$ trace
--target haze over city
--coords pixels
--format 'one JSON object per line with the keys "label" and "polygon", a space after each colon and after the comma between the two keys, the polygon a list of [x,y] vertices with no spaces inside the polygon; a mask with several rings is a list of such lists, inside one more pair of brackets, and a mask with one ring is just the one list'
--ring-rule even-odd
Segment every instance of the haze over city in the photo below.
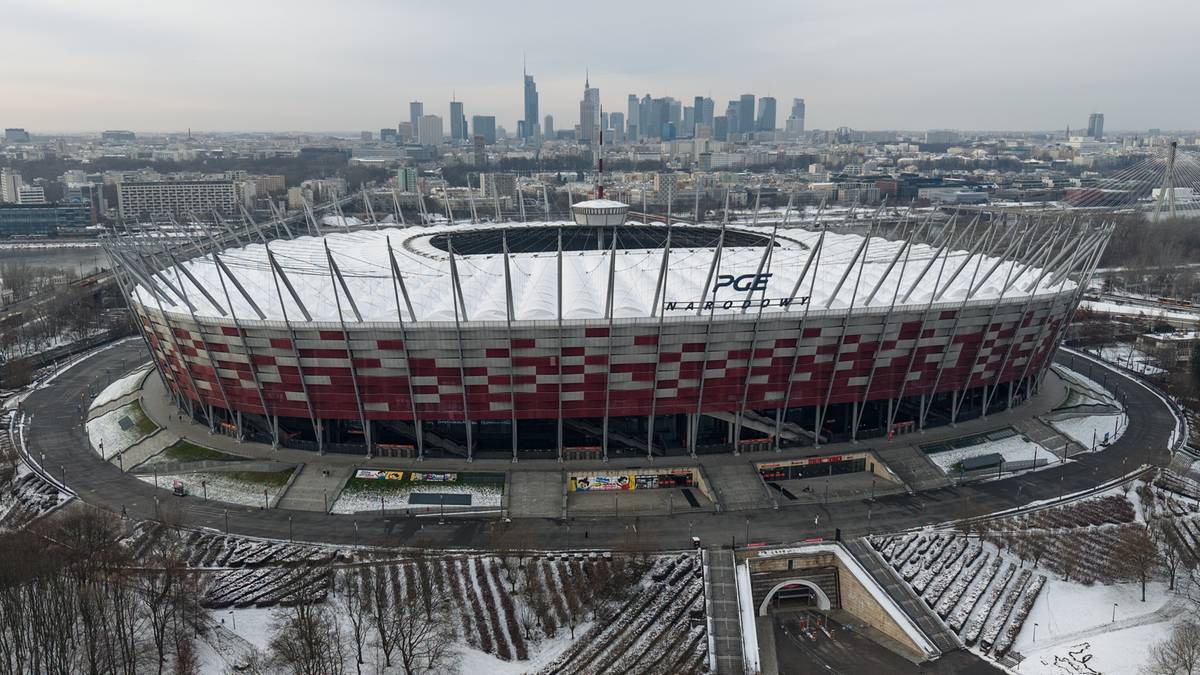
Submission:
{"label": "haze over city", "polygon": [[627,93],[683,98],[704,94],[720,101],[745,93],[809,100],[808,128],[913,129],[938,128],[1013,130],[1064,128],[1088,110],[1105,110],[1113,130],[1194,128],[1200,93],[1193,85],[1200,48],[1192,33],[1200,17],[1200,4],[1185,1],[1011,2],[995,6],[940,1],[927,3],[717,2],[493,3],[372,2],[135,2],[78,3],[59,0],[8,0],[0,24],[0,48],[11,65],[0,80],[3,123],[51,132],[127,128],[141,131],[338,130],[377,129],[407,116],[407,101],[421,100],[439,116],[454,94],[470,114],[492,115],[511,132],[521,115],[521,71],[523,54],[542,94],[542,114],[573,116],[587,69],[606,110],[622,110]]}

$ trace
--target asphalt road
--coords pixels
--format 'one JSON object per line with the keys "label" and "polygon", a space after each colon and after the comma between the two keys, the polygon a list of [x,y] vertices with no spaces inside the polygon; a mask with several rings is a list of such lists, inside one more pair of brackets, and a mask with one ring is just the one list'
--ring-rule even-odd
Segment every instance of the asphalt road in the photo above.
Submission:
{"label": "asphalt road", "polygon": [[[169,518],[182,524],[254,536],[346,544],[399,545],[446,548],[489,548],[502,541],[537,549],[634,547],[659,550],[688,548],[693,534],[708,544],[745,543],[746,532],[753,543],[784,543],[812,537],[832,538],[838,527],[847,538],[877,531],[890,531],[1006,509],[1087,489],[1146,464],[1164,465],[1169,458],[1168,445],[1175,422],[1168,407],[1152,393],[1128,377],[1109,371],[1108,387],[1127,402],[1129,425],[1122,437],[1105,451],[1080,455],[1071,463],[1011,478],[915,494],[882,497],[877,500],[791,506],[779,510],[576,520],[525,518],[508,522],[459,516],[440,523],[437,517],[367,517],[245,507],[174,496],[122,472],[90,450],[77,403],[104,388],[107,371],[117,377],[123,360],[127,367],[146,359],[141,341],[127,341],[82,361],[27,398],[22,408],[33,417],[25,436],[30,452],[53,474],[62,479],[88,503],[139,519]],[[1056,360],[1070,366],[1076,357],[1061,352]],[[1087,360],[1079,357],[1075,369],[1088,374]],[[1092,379],[1101,380],[1099,365]]]}

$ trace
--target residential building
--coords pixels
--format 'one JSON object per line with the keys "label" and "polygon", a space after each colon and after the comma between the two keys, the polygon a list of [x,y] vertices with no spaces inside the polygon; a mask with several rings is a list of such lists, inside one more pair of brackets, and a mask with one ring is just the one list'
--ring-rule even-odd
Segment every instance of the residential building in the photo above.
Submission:
{"label": "residential building", "polygon": [[508,198],[515,199],[517,194],[517,184],[516,175],[511,173],[504,173],[495,172],[481,174],[481,186],[484,198]]}
{"label": "residential building", "polygon": [[123,181],[117,184],[118,209],[122,218],[131,219],[168,214],[185,214],[189,211],[206,214],[214,209],[227,214],[235,214],[241,201],[237,182],[230,180],[178,180],[174,181]]}
{"label": "residential building", "polygon": [[397,170],[397,187],[400,192],[413,193],[417,192],[418,170],[412,167],[402,167]]}
{"label": "residential building", "polygon": [[423,146],[436,146],[442,143],[444,135],[442,117],[435,115],[423,115],[419,120],[417,130],[417,143]]}
{"label": "residential building", "polygon": [[16,203],[21,204],[30,205],[47,204],[43,187],[30,185],[25,185],[17,188],[17,198]]}
{"label": "residential building", "polygon": [[16,203],[18,199],[18,189],[24,184],[20,173],[16,172],[10,168],[4,167],[0,169],[0,203]]}
{"label": "residential building", "polygon": [[4,139],[6,142],[17,143],[29,143],[31,140],[30,134],[23,128],[6,128],[4,134]]}
{"label": "residential building", "polygon": [[395,142],[397,138],[397,129],[391,128],[381,128],[379,134],[379,138],[381,142]]}

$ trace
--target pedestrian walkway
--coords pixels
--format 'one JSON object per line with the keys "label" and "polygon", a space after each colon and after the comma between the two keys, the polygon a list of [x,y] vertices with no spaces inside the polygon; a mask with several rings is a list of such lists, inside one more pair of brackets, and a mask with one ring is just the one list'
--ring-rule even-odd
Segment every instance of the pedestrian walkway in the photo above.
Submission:
{"label": "pedestrian walkway", "polygon": [[844,546],[862,565],[874,580],[904,611],[941,653],[960,649],[962,645],[957,636],[933,613],[925,602],[915,595],[909,586],[901,581],[873,550],[865,538],[860,538],[849,542]]}
{"label": "pedestrian walkway", "polygon": [[774,506],[774,498],[768,495],[767,489],[753,463],[745,460],[735,464],[723,464],[705,467],[705,475],[715,492],[719,509],[723,511],[734,511],[770,508]]}
{"label": "pedestrian walkway", "polygon": [[745,672],[739,608],[736,586],[735,559],[732,549],[710,548],[705,551],[705,592],[707,611],[712,632],[711,640],[718,675],[740,675]]}
{"label": "pedestrian walkway", "polygon": [[560,518],[563,514],[564,503],[563,494],[564,481],[561,472],[533,471],[514,471],[509,474],[507,493],[510,517]]}
{"label": "pedestrian walkway", "polygon": [[353,467],[343,466],[328,466],[314,464],[301,466],[291,483],[277,503],[276,508],[321,512],[327,512],[353,473]]}

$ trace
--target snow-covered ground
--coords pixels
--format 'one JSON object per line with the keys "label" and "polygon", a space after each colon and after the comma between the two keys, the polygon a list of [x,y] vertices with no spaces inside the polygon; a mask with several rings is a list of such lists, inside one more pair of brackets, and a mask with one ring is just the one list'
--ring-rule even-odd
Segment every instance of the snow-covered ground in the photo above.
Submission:
{"label": "snow-covered ground", "polygon": [[[343,491],[334,503],[331,512],[338,514],[348,514],[367,511],[376,511],[380,509],[380,496],[383,495],[383,507],[389,510],[398,508],[435,509],[441,508],[438,504],[424,504],[410,505],[409,495],[414,492],[429,494],[462,494],[471,495],[471,508],[484,507],[498,508],[501,504],[502,488],[480,485],[427,482],[429,483],[405,483],[393,490],[348,489]],[[464,508],[456,505],[448,505],[449,508]]]}
{"label": "snow-covered ground", "polygon": [[139,404],[134,402],[92,419],[86,423],[86,428],[92,448],[107,460],[124,451],[148,435],[138,425],[139,419],[145,419]]}
{"label": "snow-covered ground", "polygon": [[[1147,602],[1140,602],[1140,584],[1132,583],[1086,587],[1052,578],[1040,594],[1013,648],[1025,656],[1019,672],[1046,675],[1063,675],[1081,673],[1138,673],[1147,662],[1151,648],[1169,636],[1173,622],[1185,617],[1184,601],[1166,591],[1165,583],[1151,582],[1147,587]],[[1037,623],[1036,643],[1033,627]]]}
{"label": "snow-covered ground", "polygon": [[1139,317],[1172,319],[1190,321],[1200,321],[1200,314],[1183,310],[1168,310],[1150,307],[1143,305],[1129,305],[1105,301],[1083,300],[1079,305],[1079,309],[1100,313]]}
{"label": "snow-covered ground", "polygon": [[[218,472],[195,472],[179,474],[143,474],[137,475],[141,480],[165,490],[172,490],[173,480],[180,480],[188,490],[191,498],[203,499],[205,492],[203,481],[207,484],[207,496],[209,500],[254,507],[262,507],[274,500],[277,494],[283,489],[283,485],[239,478],[228,473]],[[264,489],[267,495],[264,499]]]}
{"label": "snow-covered ground", "polygon": [[1094,415],[1053,420],[1047,420],[1049,424],[1062,433],[1086,448],[1092,449],[1094,441],[1096,449],[1101,449],[1103,441],[1107,433],[1109,442],[1113,442],[1122,436],[1128,424],[1128,417],[1123,413],[1104,415]]}
{"label": "snow-covered ground", "polygon": [[149,364],[136,369],[128,374],[113,382],[103,390],[92,402],[90,409],[94,409],[110,403],[135,392],[139,389],[143,379],[150,369]]}
{"label": "snow-covered ground", "polygon": [[1100,404],[1109,405],[1117,408],[1121,407],[1120,403],[1109,390],[1100,383],[1074,370],[1056,366],[1054,371],[1067,381],[1069,387],[1081,396]]}
{"label": "snow-covered ground", "polygon": [[1034,460],[1052,462],[1058,460],[1055,455],[1038,444],[1018,435],[995,441],[990,441],[966,447],[929,454],[928,457],[947,474],[957,473],[954,465],[966,459],[995,453],[1001,455],[1005,462],[1026,461]]}
{"label": "snow-covered ground", "polygon": [[1156,375],[1167,371],[1156,365],[1156,360],[1150,355],[1127,343],[1121,343],[1112,345],[1105,345],[1097,349],[1090,348],[1085,351],[1095,354],[1104,361],[1115,364],[1141,374],[1148,375]]}

